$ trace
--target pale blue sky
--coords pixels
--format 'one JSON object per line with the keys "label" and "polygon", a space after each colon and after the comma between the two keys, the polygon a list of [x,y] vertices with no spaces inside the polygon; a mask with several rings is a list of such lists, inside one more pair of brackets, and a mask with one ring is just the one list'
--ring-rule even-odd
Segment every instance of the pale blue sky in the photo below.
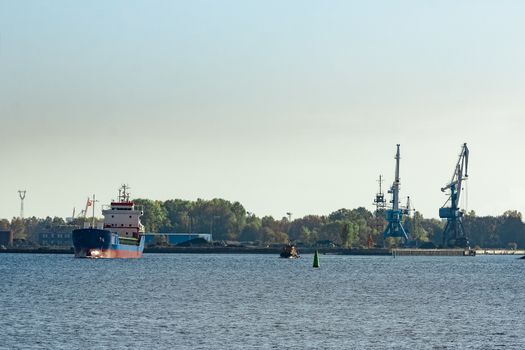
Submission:
{"label": "pale blue sky", "polygon": [[130,184],[134,196],[155,199],[221,197],[242,202],[248,211],[280,217],[290,210],[295,217],[307,214],[326,214],[340,208],[371,207],[378,174],[383,174],[389,184],[393,181],[395,144],[401,142],[401,197],[411,196],[415,207],[427,217],[434,217],[446,198],[439,189],[449,180],[462,142],[467,142],[471,150],[468,208],[484,215],[497,215],[508,209],[524,210],[523,162],[525,114],[525,48],[525,3],[521,1],[292,1],[0,1],[0,153],[3,166],[0,175],[0,217],[14,217],[19,211],[18,189],[27,189],[26,216],[69,216],[73,207],[82,208],[86,197],[94,192],[104,204],[114,197],[121,182]]}

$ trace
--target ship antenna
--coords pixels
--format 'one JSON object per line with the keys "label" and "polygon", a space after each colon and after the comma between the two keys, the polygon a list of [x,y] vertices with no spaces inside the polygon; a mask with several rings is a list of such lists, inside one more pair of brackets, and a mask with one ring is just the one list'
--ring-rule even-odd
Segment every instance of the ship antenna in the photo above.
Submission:
{"label": "ship antenna", "polygon": [[129,185],[123,184],[119,190],[119,199],[121,202],[125,202],[129,201],[129,193],[127,193],[127,190],[131,187],[127,186]]}

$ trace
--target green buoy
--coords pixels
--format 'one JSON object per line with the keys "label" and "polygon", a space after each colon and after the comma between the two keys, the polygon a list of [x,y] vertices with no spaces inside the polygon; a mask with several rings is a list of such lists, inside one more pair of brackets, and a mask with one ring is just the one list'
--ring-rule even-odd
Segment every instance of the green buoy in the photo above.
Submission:
{"label": "green buoy", "polygon": [[313,266],[315,268],[319,268],[320,264],[319,263],[319,255],[317,250],[316,250],[314,255]]}

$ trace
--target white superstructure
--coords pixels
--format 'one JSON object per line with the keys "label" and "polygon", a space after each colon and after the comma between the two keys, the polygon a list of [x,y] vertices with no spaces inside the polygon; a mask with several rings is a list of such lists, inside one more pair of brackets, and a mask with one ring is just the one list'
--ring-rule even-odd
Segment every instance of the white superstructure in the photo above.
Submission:
{"label": "white superstructure", "polygon": [[144,232],[144,228],[140,221],[140,217],[143,213],[142,209],[135,206],[134,202],[130,201],[127,191],[128,187],[124,184],[119,190],[119,196],[118,201],[111,202],[110,208],[101,210],[104,217],[104,229],[117,233],[119,237],[135,238],[138,239],[140,234]]}

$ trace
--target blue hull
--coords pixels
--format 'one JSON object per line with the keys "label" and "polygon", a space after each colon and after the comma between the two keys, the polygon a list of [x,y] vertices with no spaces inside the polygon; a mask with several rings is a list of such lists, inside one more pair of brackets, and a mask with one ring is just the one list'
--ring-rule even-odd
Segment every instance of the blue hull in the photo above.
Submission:
{"label": "blue hull", "polygon": [[121,243],[118,235],[107,230],[90,228],[88,229],[80,229],[74,230],[72,236],[75,253],[75,257],[100,258],[138,258],[142,257],[144,246],[145,237],[141,235],[137,244],[127,244]]}

